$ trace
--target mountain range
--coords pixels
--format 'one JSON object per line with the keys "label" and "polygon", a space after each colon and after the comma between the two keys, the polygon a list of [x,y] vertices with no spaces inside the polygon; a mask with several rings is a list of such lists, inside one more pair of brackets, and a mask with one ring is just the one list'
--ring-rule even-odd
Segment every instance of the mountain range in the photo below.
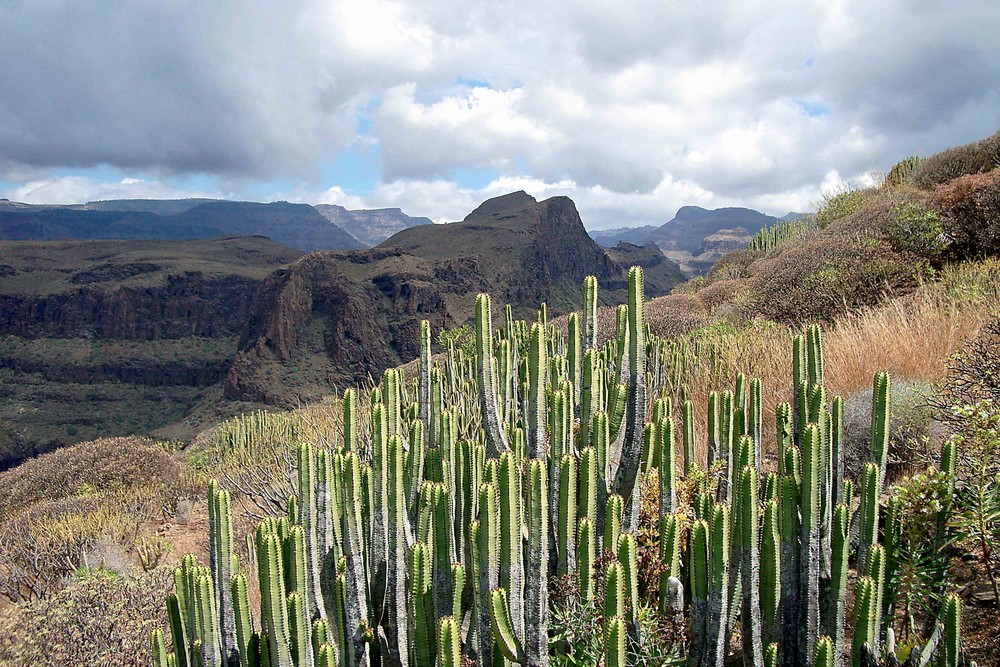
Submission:
{"label": "mountain range", "polygon": [[28,205],[2,199],[0,203],[0,240],[113,239],[179,240],[239,235],[256,235],[267,236],[277,242],[303,251],[360,249],[373,246],[400,230],[410,226],[431,224],[429,218],[407,216],[398,209],[365,210],[351,211],[339,206],[298,204],[283,202],[264,203],[201,199],[167,200],[109,200],[77,205]]}
{"label": "mountain range", "polygon": [[611,247],[623,241],[641,246],[652,241],[668,257],[679,264],[687,275],[707,272],[722,255],[733,250],[745,248],[753,235],[763,227],[774,225],[777,221],[803,217],[801,213],[790,213],[779,219],[749,208],[731,207],[709,210],[696,206],[683,206],[672,219],[659,226],[626,227],[591,231],[590,235],[602,246]]}
{"label": "mountain range", "polygon": [[[55,446],[102,436],[154,432],[163,437],[182,438],[211,426],[225,416],[267,406],[289,407],[316,400],[415,358],[420,320],[429,319],[434,333],[470,322],[476,292],[493,293],[499,319],[507,302],[518,317],[533,316],[538,303],[545,302],[554,316],[580,307],[583,276],[597,275],[602,303],[618,303],[626,299],[628,266],[644,265],[647,297],[662,295],[685,278],[678,267],[654,247],[623,243],[605,250],[589,237],[573,201],[563,196],[540,201],[520,192],[486,201],[459,223],[408,226],[372,249],[303,252],[258,235],[181,241],[84,239],[0,242],[0,468]],[[18,230],[55,233],[66,229],[108,234],[108,230],[78,222],[91,216],[137,216],[102,220],[167,220],[182,230],[181,220],[208,220],[198,210],[218,204],[202,201],[183,211],[170,204],[161,213],[96,209],[31,211],[39,219],[33,228],[21,221]],[[288,210],[290,220],[316,221],[306,230],[338,229],[311,206],[283,204],[250,206],[249,211]],[[119,223],[116,229],[151,230]],[[310,238],[299,229],[300,242]]]}

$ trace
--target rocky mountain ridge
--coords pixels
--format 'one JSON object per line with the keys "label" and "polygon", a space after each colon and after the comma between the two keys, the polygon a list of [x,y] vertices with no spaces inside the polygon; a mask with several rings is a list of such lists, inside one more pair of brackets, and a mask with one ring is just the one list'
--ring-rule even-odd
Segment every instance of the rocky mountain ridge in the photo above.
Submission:
{"label": "rocky mountain ridge", "polygon": [[406,228],[374,249],[304,253],[259,236],[187,241],[92,241],[0,242],[0,423],[21,435],[17,452],[0,453],[0,467],[28,454],[101,434],[158,433],[175,438],[211,425],[213,418],[259,405],[291,406],[311,401],[415,358],[419,320],[429,319],[435,332],[460,325],[471,319],[475,293],[490,291],[499,307],[509,302],[519,316],[532,316],[537,303],[547,302],[553,315],[579,306],[582,277],[598,275],[603,301],[623,300],[628,266],[638,263],[647,267],[647,294],[656,297],[684,279],[677,267],[651,245],[602,249],[588,236],[573,202],[563,196],[539,202],[521,192],[485,202],[462,222]]}

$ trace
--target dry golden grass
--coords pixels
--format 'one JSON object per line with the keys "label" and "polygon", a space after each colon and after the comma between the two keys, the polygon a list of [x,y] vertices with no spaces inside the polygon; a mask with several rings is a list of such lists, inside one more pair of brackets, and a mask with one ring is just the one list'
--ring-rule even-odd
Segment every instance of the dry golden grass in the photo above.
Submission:
{"label": "dry golden grass", "polygon": [[[846,396],[870,386],[875,371],[885,370],[895,377],[916,380],[938,381],[946,375],[946,359],[1000,311],[1000,260],[992,259],[949,267],[943,271],[939,282],[923,286],[911,295],[887,302],[879,307],[842,316],[824,331],[824,346],[826,385],[830,394]],[[733,388],[737,373],[762,379],[765,425],[764,438],[773,442],[774,410],[778,402],[792,400],[791,337],[797,330],[758,320],[737,328],[713,327],[704,335],[706,340],[715,342],[717,353],[714,365],[706,354],[700,359],[691,388],[699,432],[698,439],[703,449],[706,438],[708,392]]]}

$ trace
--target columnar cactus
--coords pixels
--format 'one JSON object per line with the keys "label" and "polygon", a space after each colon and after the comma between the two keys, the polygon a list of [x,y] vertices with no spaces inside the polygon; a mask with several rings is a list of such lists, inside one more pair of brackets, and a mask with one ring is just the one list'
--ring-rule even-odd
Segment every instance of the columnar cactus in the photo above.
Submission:
{"label": "columnar cactus", "polygon": [[[209,485],[210,568],[184,556],[167,607],[172,653],[161,630],[151,635],[154,667],[286,667],[458,665],[465,655],[480,667],[548,664],[548,576],[575,576],[584,603],[591,606],[602,589],[605,665],[625,665],[626,652],[645,650],[639,633],[638,496],[642,475],[658,469],[659,582],[648,594],[661,614],[684,620],[685,581],[690,602],[689,667],[722,667],[739,616],[744,662],[757,667],[803,665],[838,667],[846,655],[868,664],[893,648],[894,634],[879,623],[893,616],[892,580],[901,538],[898,505],[889,506],[883,542],[879,543],[879,500],[887,451],[889,379],[876,375],[871,460],[865,467],[861,493],[854,651],[844,651],[853,487],[843,476],[843,401],[826,402],[821,331],[812,326],[794,342],[794,403],[776,407],[777,473],[762,474],[762,383],[739,374],[734,390],[710,393],[708,476],[697,470],[693,403],[687,398],[693,358],[714,352],[704,341],[670,342],[657,338],[643,320],[642,271],[634,268],[629,274],[629,305],[618,310],[618,337],[596,348],[596,279],[588,279],[583,324],[572,315],[568,340],[554,329],[544,307],[533,325],[514,320],[510,306],[494,342],[488,296],[477,299],[477,358],[449,347],[444,372],[430,361],[430,324],[420,323],[420,374],[411,384],[389,369],[371,392],[372,413],[359,419],[355,389],[344,393],[344,441],[331,450],[303,443],[297,450],[297,493],[289,498],[287,515],[263,520],[249,542],[261,592],[259,632],[254,630],[247,576],[234,555],[229,495],[214,482]],[[938,633],[919,658],[958,667],[960,602],[950,596],[942,606]],[[950,442],[942,452],[942,470],[954,481],[955,451]],[[948,504],[940,510],[938,544],[945,544]],[[689,491],[694,517],[683,516],[681,489]],[[680,400],[681,449],[671,413]],[[678,454],[683,473],[694,478],[678,484]],[[648,417],[646,387],[655,392]],[[726,372],[715,356],[713,374]]]}
{"label": "columnar cactus", "polygon": [[676,468],[675,457],[676,453],[675,446],[674,424],[672,419],[664,418],[659,422],[654,431],[658,440],[659,460],[658,464],[660,485],[659,504],[659,517],[661,521],[677,510],[676,495]]}
{"label": "columnar cactus", "polygon": [[802,601],[799,650],[801,663],[808,663],[813,653],[819,630],[820,617],[819,610],[820,536],[821,437],[818,425],[810,424],[804,428],[802,443],[802,469],[800,547],[800,587],[803,593],[800,599]]}
{"label": "columnar cactus", "polygon": [[853,639],[853,658],[852,667],[861,667],[861,656],[864,648],[873,649],[875,638],[875,626],[877,619],[875,582],[869,577],[865,576],[858,579],[854,614],[855,624]]}
{"label": "columnar cactus", "polygon": [[584,345],[587,350],[593,350],[597,348],[597,319],[598,285],[596,276],[587,276],[584,280]]}
{"label": "columnar cactus", "polygon": [[499,525],[500,521],[499,500],[496,483],[485,483],[480,486],[479,497],[478,557],[479,589],[479,600],[478,658],[482,667],[492,667],[491,594],[499,585],[500,553]]}
{"label": "columnar cactus", "polygon": [[637,481],[641,457],[643,428],[646,420],[647,397],[646,386],[646,353],[643,307],[643,273],[641,267],[631,267],[629,274],[629,302],[628,306],[629,328],[629,366],[630,372],[627,401],[624,438],[619,465],[614,477],[614,491],[626,501],[624,523],[632,533],[637,529],[639,512],[638,504]]}
{"label": "columnar cactus", "polygon": [[562,457],[560,465],[558,509],[558,560],[557,571],[559,575],[567,575],[575,571],[576,567],[577,492],[577,465],[574,456],[567,454]]}
{"label": "columnar cactus", "polygon": [[682,415],[683,440],[684,462],[684,472],[685,476],[689,475],[697,466],[695,443],[694,407],[692,401],[687,400],[683,402]]}
{"label": "columnar cactus", "polygon": [[722,667],[725,661],[727,645],[728,593],[729,582],[730,538],[730,529],[729,508],[724,504],[716,504],[713,513],[711,535],[708,599],[708,611],[706,627],[706,665]]}
{"label": "columnar cactus", "polygon": [[878,465],[879,473],[879,488],[884,486],[888,453],[890,379],[888,373],[880,372],[875,375],[873,382],[872,415],[871,442],[871,460]]}
{"label": "columnar cactus", "polygon": [[525,657],[527,664],[536,667],[545,667],[549,664],[548,651],[548,577],[548,486],[545,461],[533,459],[529,462],[527,475],[528,491],[528,507],[527,516],[528,546],[526,562],[525,610]]}
{"label": "columnar cactus", "polygon": [[[765,503],[764,510],[762,543],[760,553],[760,594],[759,598],[762,624],[761,641],[765,647],[781,639],[781,626],[780,605],[782,597],[782,572],[780,529],[780,500],[774,499]],[[744,597],[745,605],[748,598],[745,591]]]}
{"label": "columnar cactus", "polygon": [[[461,667],[461,653],[460,628],[458,623],[454,617],[449,616],[441,619],[438,626],[437,642],[438,648],[436,667]],[[428,662],[416,664],[431,664]]]}
{"label": "columnar cactus", "polygon": [[491,300],[488,294],[480,294],[476,300],[477,379],[483,428],[486,434],[488,455],[495,456],[510,449],[510,445],[502,426],[502,422],[495,391],[496,381],[496,372],[494,366]]}
{"label": "columnar cactus", "polygon": [[860,523],[858,553],[858,571],[866,571],[868,554],[870,548],[877,543],[877,535],[881,487],[879,466],[875,463],[869,462],[864,466],[862,480],[860,515],[859,519]]}
{"label": "columnar cactus", "polygon": [[215,613],[220,621],[222,662],[228,667],[236,667],[239,663],[239,652],[237,643],[234,611],[230,583],[239,568],[233,549],[233,537],[230,496],[228,491],[221,489],[216,481],[212,479],[208,489],[210,566],[214,590],[219,592]]}
{"label": "columnar cactus", "polygon": [[411,661],[416,665],[431,664],[434,658],[435,648],[435,639],[433,633],[433,615],[431,609],[431,562],[427,546],[422,542],[415,542],[409,551],[408,568],[409,598],[408,611],[409,635],[411,642],[409,649]]}

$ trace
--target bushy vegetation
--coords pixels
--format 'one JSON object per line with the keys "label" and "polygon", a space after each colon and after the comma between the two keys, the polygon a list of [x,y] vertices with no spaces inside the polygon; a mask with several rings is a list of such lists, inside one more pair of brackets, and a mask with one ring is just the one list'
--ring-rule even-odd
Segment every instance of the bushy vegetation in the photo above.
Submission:
{"label": "bushy vegetation", "polygon": [[108,665],[146,665],[151,661],[150,632],[167,621],[163,601],[172,584],[171,571],[162,568],[152,572],[135,575],[123,575],[99,569],[78,571],[64,588],[49,598],[14,606],[0,613],[0,665],[44,665],[72,667],[90,667]]}
{"label": "bushy vegetation", "polygon": [[1000,253],[1000,188],[1000,167],[986,173],[962,176],[940,186],[934,191],[931,200],[943,218],[942,229],[952,243],[952,254],[960,257],[994,255]]}
{"label": "bushy vegetation", "polygon": [[966,175],[984,173],[1000,167],[1000,131],[979,141],[949,149],[929,157],[921,162],[912,175],[911,180],[918,187],[928,189]]}
{"label": "bushy vegetation", "polygon": [[191,477],[165,448],[145,438],[114,438],[81,444],[41,456],[0,475],[0,595],[14,602],[44,600],[62,589],[64,581],[80,568],[93,567],[129,572],[135,560],[150,567],[161,558],[155,537],[147,536],[145,527],[151,519],[171,514],[180,499],[200,491]]}

